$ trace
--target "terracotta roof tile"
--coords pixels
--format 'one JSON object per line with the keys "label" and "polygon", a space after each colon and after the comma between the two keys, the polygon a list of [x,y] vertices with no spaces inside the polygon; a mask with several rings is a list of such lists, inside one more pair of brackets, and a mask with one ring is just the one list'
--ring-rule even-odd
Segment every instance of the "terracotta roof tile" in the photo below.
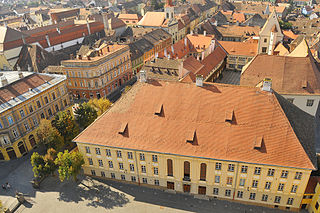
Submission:
{"label": "terracotta roof tile", "polygon": [[258,43],[254,42],[242,42],[224,41],[219,41],[219,42],[224,49],[229,53],[227,54],[234,55],[253,56],[254,56],[257,54],[258,50]]}
{"label": "terracotta roof tile", "polygon": [[138,22],[138,25],[145,26],[160,26],[164,23],[165,19],[165,13],[163,12],[147,12],[143,18]]}
{"label": "terracotta roof tile", "polygon": [[[94,144],[105,146],[164,153],[187,156],[262,164],[310,169],[314,169],[313,165],[293,130],[279,101],[275,94],[262,91],[258,88],[253,88],[219,84],[206,84],[202,87],[198,87],[194,84],[156,81],[149,81],[149,83],[138,83],[118,101],[114,105],[111,109],[75,138],[74,142]],[[190,132],[196,130],[198,145],[186,144],[186,137]],[[230,109],[234,110],[235,123],[225,122],[225,112]],[[263,149],[254,149],[255,140],[259,136],[263,136]],[[128,133],[127,137],[117,133],[124,122],[128,124],[127,129]],[[155,116],[156,107],[163,104],[163,117]],[[303,119],[306,116],[313,117],[301,111]],[[296,107],[289,103],[291,107]],[[313,143],[309,139],[307,142]]]}

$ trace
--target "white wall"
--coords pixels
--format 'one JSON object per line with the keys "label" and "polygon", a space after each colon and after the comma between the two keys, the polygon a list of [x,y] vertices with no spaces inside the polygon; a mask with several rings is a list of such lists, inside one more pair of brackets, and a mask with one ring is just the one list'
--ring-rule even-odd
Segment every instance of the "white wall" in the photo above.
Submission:
{"label": "white wall", "polygon": [[[294,99],[293,104],[295,105],[304,111],[314,116],[316,113],[319,105],[320,95],[292,95],[280,94],[287,99],[292,98]],[[307,106],[307,100],[309,99],[313,99],[314,101],[313,105],[311,106]]]}

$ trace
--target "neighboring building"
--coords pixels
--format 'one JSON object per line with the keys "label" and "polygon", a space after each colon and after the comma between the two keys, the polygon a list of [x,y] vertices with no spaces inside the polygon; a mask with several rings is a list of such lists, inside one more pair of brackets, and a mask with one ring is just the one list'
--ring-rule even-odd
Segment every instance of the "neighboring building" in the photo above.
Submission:
{"label": "neighboring building", "polygon": [[270,55],[272,55],[275,48],[278,43],[282,42],[284,36],[282,33],[275,10],[270,14],[270,15],[268,19],[265,24],[261,30],[259,34],[260,40],[259,38],[258,49],[258,53],[266,53]]}
{"label": "neighboring building", "polygon": [[258,36],[259,34],[260,27],[256,26],[247,26],[229,25],[223,25],[215,27],[215,31],[214,34],[216,39],[224,41],[234,41],[241,42],[253,36]]}
{"label": "neighboring building", "polygon": [[66,83],[66,77],[61,75],[42,74],[27,72],[5,71],[0,73],[1,86],[0,91],[1,102],[0,109],[1,116],[0,127],[0,160],[9,160],[21,157],[21,156],[26,154],[36,146],[38,140],[35,133],[41,119],[50,119],[58,112],[71,106],[73,102],[67,91]]}
{"label": "neighboring building", "polygon": [[[319,212],[319,206],[318,206],[320,203],[319,197],[320,193],[319,182],[320,184],[320,178],[317,176],[311,176],[309,180],[305,191],[303,197],[301,204],[301,209],[308,209],[310,213],[312,213]],[[318,201],[318,205],[316,204]],[[316,207],[317,205],[318,207]]]}
{"label": "neighboring building", "polygon": [[118,18],[123,21],[126,25],[130,26],[137,25],[137,24],[141,19],[141,17],[137,14],[119,14]]}
{"label": "neighboring building", "polygon": [[69,20],[73,20],[79,17],[80,11],[80,9],[78,8],[65,8],[61,9],[51,9],[49,13],[51,18],[51,22],[55,24]]}
{"label": "neighboring building", "polygon": [[228,54],[226,67],[227,69],[241,71],[244,66],[251,61],[253,57],[257,54],[258,48],[258,43],[254,41],[250,42],[241,42],[223,41],[219,41],[222,47],[226,50]]}
{"label": "neighboring building", "polygon": [[[85,158],[84,174],[136,183],[203,197],[219,198],[233,200],[246,203],[284,209],[298,210],[312,170],[315,170],[316,161],[315,146],[315,129],[314,118],[296,107],[276,93],[270,92],[267,81],[263,88],[243,87],[221,84],[203,83],[199,76],[196,83],[187,83],[167,82],[151,80],[144,83],[137,83],[104,114],[73,140]],[[140,76],[144,82],[144,75]]]}
{"label": "neighboring building", "polygon": [[307,55],[306,57],[290,56],[293,52],[287,56],[269,55],[261,54],[252,59],[251,62],[244,67],[241,76],[240,84],[248,86],[257,86],[262,84],[264,78],[268,78],[272,79],[272,88],[277,92],[304,111],[314,116],[315,116],[318,111],[320,98],[320,72],[316,62],[312,55]]}
{"label": "neighboring building", "polygon": [[310,6],[312,6],[312,0],[293,0],[293,4],[294,4],[299,7]]}
{"label": "neighboring building", "polygon": [[78,55],[76,59],[66,60],[61,62],[63,69],[63,73],[68,77],[68,89],[78,99],[82,98],[84,99],[105,97],[132,78],[132,72],[129,48],[127,45],[119,45],[115,44],[111,45],[103,43],[100,47],[90,51],[84,55]]}

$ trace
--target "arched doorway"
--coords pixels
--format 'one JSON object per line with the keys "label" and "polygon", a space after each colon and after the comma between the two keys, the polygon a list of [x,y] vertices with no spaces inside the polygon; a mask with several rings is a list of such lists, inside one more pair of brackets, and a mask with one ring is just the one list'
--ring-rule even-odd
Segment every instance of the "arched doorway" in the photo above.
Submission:
{"label": "arched doorway", "polygon": [[0,160],[4,160],[4,156],[2,152],[0,150]]}
{"label": "arched doorway", "polygon": [[16,159],[17,157],[15,152],[13,148],[11,147],[7,148],[6,150],[10,159]]}
{"label": "arched doorway", "polygon": [[32,148],[33,147],[37,144],[36,143],[35,139],[33,135],[30,135],[29,137],[29,141]]}
{"label": "arched doorway", "polygon": [[25,147],[22,141],[21,140],[18,144],[19,152],[20,150],[21,155],[23,155],[27,152]]}

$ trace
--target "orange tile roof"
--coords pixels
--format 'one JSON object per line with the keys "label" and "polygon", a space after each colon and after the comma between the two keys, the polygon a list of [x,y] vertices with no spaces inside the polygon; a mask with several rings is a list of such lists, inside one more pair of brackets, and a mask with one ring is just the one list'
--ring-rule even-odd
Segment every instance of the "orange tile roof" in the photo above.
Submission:
{"label": "orange tile roof", "polygon": [[284,35],[285,36],[292,39],[295,39],[299,36],[295,34],[290,30],[282,30],[282,31]]}
{"label": "orange tile roof", "polygon": [[[320,94],[320,73],[314,60],[312,56],[304,57],[276,56],[277,55],[257,55],[243,71],[241,75],[240,84],[242,85],[255,86],[261,82],[262,82],[264,78],[272,78],[272,86],[274,90],[281,94]],[[308,87],[303,88],[304,81]]]}
{"label": "orange tile roof", "polygon": [[118,18],[121,19],[132,19],[136,20],[140,18],[139,17],[138,14],[119,14]]}
{"label": "orange tile roof", "polygon": [[232,17],[234,22],[238,22],[241,23],[245,21],[245,15],[242,13],[233,13]]}
{"label": "orange tile roof", "polygon": [[260,29],[260,27],[256,26],[246,26],[228,25],[223,25],[221,26],[217,26],[217,30],[224,36],[240,36],[238,37],[253,35],[259,35]]}
{"label": "orange tile roof", "polygon": [[[312,116],[305,113],[278,95],[260,90],[260,88],[252,88],[221,84],[206,84],[202,87],[198,87],[194,84],[173,82],[152,81],[148,83],[138,83],[127,93],[107,112],[98,119],[73,140],[74,142],[100,145],[108,147],[121,148],[204,158],[225,160],[308,169],[314,169],[314,166],[294,131],[281,104],[280,100],[297,110],[300,118],[307,118],[305,123],[309,124],[314,121]],[[188,133],[196,131],[197,146],[186,142]],[[234,114],[234,122],[225,122],[225,113],[231,110]],[[254,149],[255,142],[257,137],[263,137],[262,149]],[[118,134],[119,130],[123,123],[128,123],[126,134]],[[161,105],[163,106],[163,116],[158,116],[154,114]],[[313,140],[303,140],[307,143],[313,143]]]}
{"label": "orange tile roof", "polygon": [[254,56],[257,54],[258,50],[258,43],[254,42],[242,42],[224,41],[219,41],[219,42],[224,49],[229,53],[227,54],[234,55],[250,56]]}
{"label": "orange tile roof", "polygon": [[206,49],[210,46],[211,42],[214,38],[214,36],[212,35],[207,35],[205,36],[201,34],[192,34],[194,35],[188,34],[186,37],[190,42],[193,47],[195,47],[192,49],[198,52],[202,52],[205,48]]}
{"label": "orange tile roof", "polygon": [[164,23],[165,19],[165,13],[163,12],[147,12],[143,18],[139,21],[138,25],[145,26],[159,26],[159,27]]}

